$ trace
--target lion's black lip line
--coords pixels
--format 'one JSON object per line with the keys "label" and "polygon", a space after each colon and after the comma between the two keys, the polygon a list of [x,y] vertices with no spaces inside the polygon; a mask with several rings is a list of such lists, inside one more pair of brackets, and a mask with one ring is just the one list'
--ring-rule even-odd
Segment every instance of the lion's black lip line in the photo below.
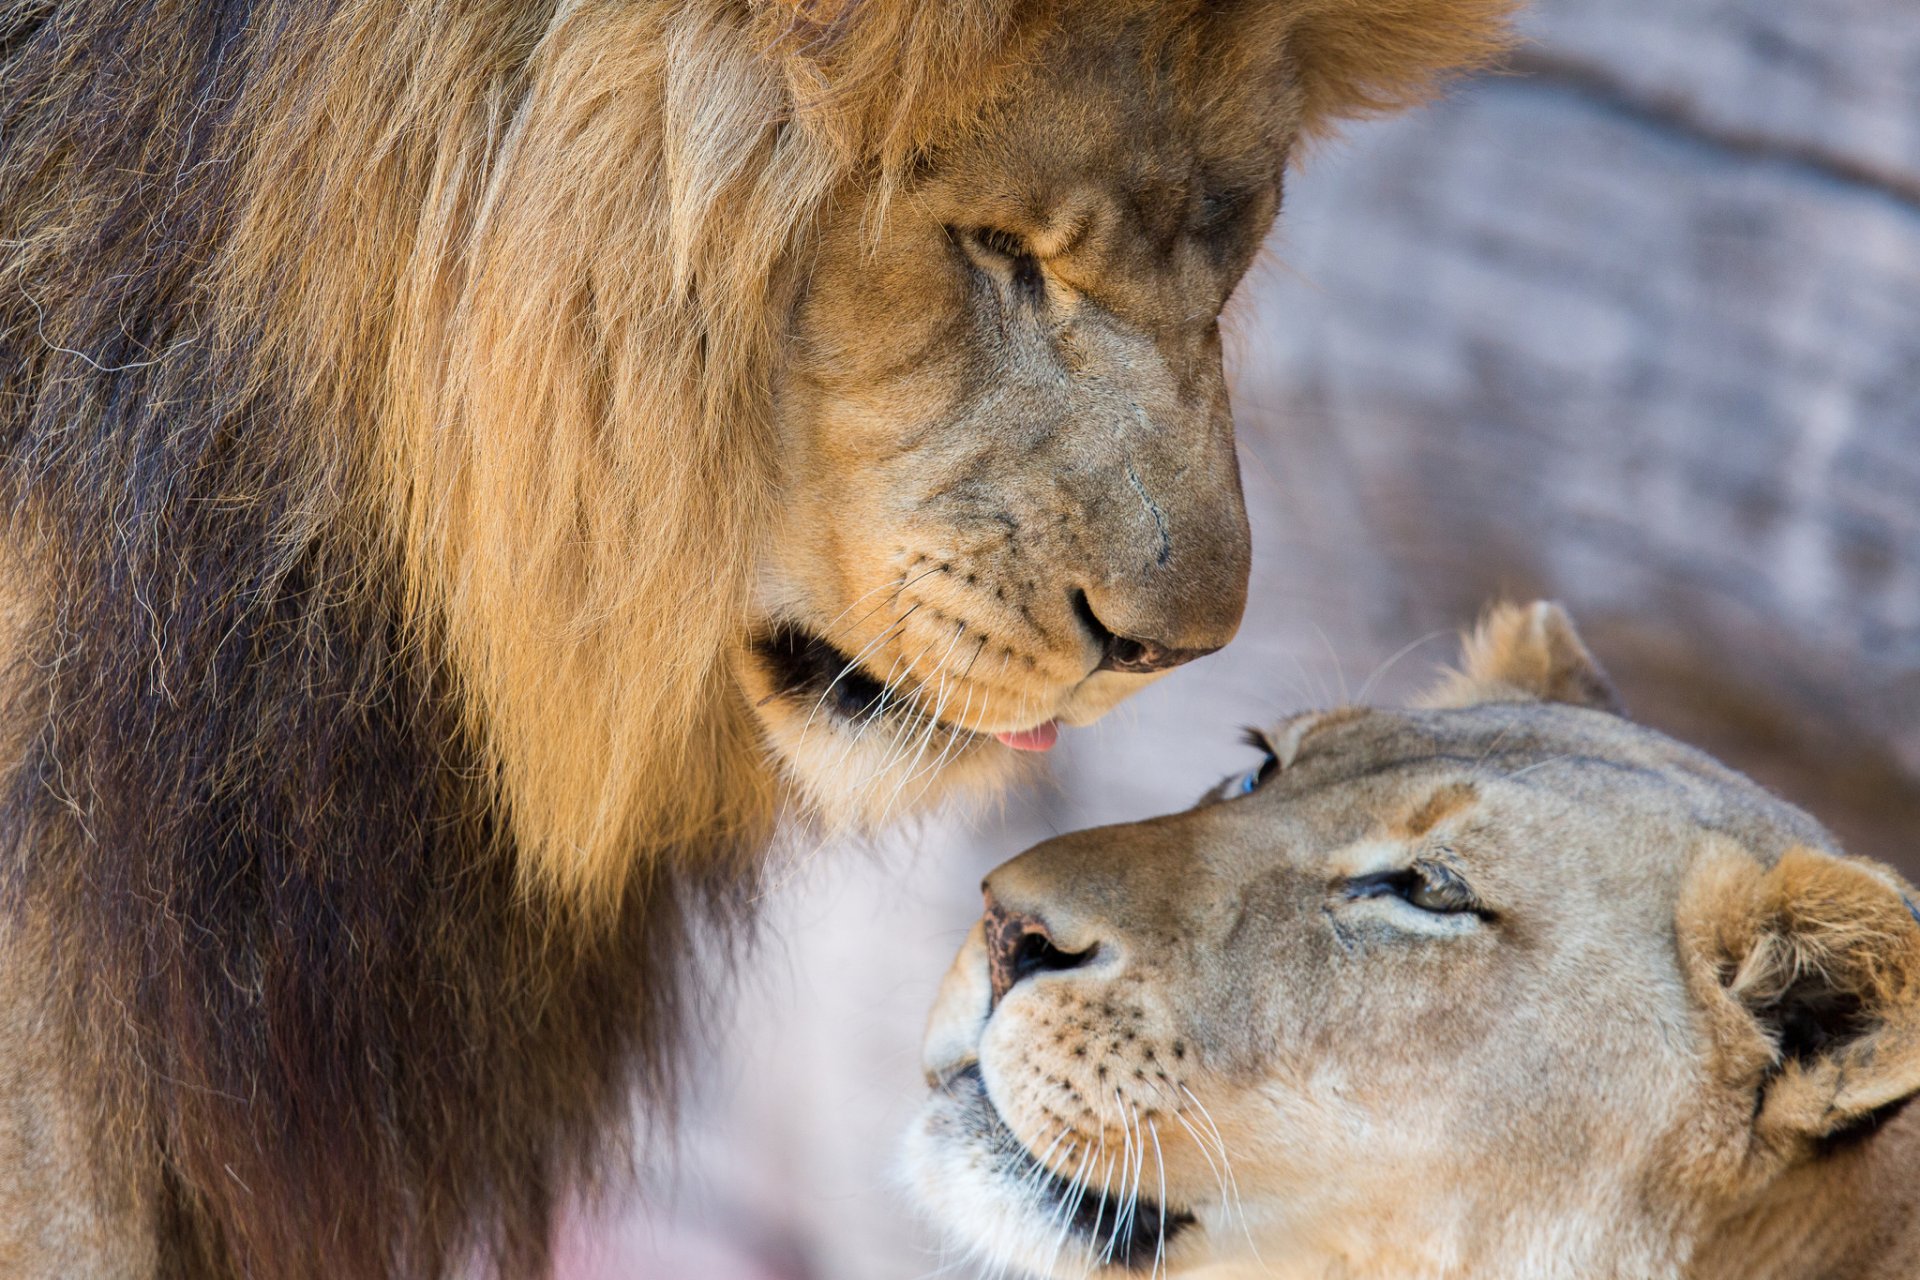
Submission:
{"label": "lion's black lip line", "polygon": [[861,669],[855,657],[844,653],[820,635],[792,623],[780,623],[749,641],[752,651],[763,661],[772,677],[773,690],[762,702],[784,697],[807,698],[841,719],[854,721],[888,712],[912,718],[917,723],[931,723],[950,734],[976,736],[975,731],[950,723],[915,706],[911,695],[874,678]]}
{"label": "lion's black lip line", "polygon": [[1077,1194],[1068,1180],[1048,1169],[1012,1131],[989,1096],[977,1063],[953,1076],[941,1089],[971,1109],[980,1125],[979,1138],[1001,1157],[1004,1172],[1015,1182],[1045,1196],[1057,1209],[1069,1212],[1066,1224],[1070,1233],[1091,1247],[1102,1260],[1131,1271],[1154,1267],[1166,1247],[1198,1220],[1185,1210],[1170,1210],[1141,1194],[1122,1223],[1121,1207],[1129,1196],[1087,1192]]}
{"label": "lion's black lip line", "polygon": [[782,623],[752,640],[752,649],[767,666],[774,683],[773,697],[807,695],[821,700],[829,710],[849,720],[871,713],[887,699],[890,689],[861,670],[852,657],[839,651],[821,636],[794,625]]}

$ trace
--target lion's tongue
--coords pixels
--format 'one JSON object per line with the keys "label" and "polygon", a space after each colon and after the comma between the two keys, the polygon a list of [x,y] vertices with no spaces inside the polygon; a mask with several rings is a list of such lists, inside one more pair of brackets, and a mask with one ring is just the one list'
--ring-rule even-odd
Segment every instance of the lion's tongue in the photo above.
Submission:
{"label": "lion's tongue", "polygon": [[999,733],[995,735],[998,740],[1012,749],[1026,751],[1046,751],[1054,746],[1059,736],[1058,721],[1050,720],[1043,724],[1025,731]]}

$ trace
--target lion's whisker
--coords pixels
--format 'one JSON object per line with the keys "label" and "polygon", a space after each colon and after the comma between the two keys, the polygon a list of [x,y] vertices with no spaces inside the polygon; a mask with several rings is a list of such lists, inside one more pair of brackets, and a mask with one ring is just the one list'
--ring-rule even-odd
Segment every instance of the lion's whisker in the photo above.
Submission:
{"label": "lion's whisker", "polygon": [[1382,679],[1403,659],[1419,648],[1436,639],[1451,635],[1450,631],[1443,629],[1432,631],[1405,645],[1377,666],[1362,684],[1355,700],[1358,705],[1365,705],[1377,682]]}
{"label": "lion's whisker", "polygon": [[921,606],[916,603],[906,611],[844,664],[815,700],[813,708],[809,712],[808,725],[810,725],[814,716],[841,682],[850,674],[857,670],[867,654],[896,630],[904,626],[907,621]]}
{"label": "lion's whisker", "polygon": [[[908,783],[924,775],[929,779],[909,803],[916,803],[938,773],[968,740],[962,731],[949,731],[945,741],[932,762],[903,781],[901,789]],[[975,690],[969,685],[959,719],[963,723],[970,717]],[[983,717],[987,710],[988,703],[983,699],[982,711]],[[982,691],[986,698],[990,700],[990,691]],[[943,708],[936,708],[935,721]]]}

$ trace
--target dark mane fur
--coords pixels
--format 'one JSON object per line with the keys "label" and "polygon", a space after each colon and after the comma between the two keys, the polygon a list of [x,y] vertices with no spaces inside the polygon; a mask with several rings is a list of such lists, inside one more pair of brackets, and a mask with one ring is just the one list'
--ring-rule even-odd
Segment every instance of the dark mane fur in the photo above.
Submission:
{"label": "dark mane fur", "polygon": [[659,1098],[689,1000],[683,960],[740,898],[747,859],[709,859],[628,885],[612,928],[570,929],[568,911],[516,875],[488,772],[459,719],[436,637],[405,621],[393,566],[353,500],[353,462],[339,431],[307,425],[250,348],[202,313],[232,200],[238,127],[276,29],[314,20],[315,1],[141,0],[128,4],[0,5],[0,463],[9,539],[51,584],[7,712],[31,737],[0,811],[6,912],[47,927],[87,1057],[104,1069],[103,1131],[164,1153],[163,1275],[285,1277],[433,1275],[480,1257],[516,1274],[544,1264],[553,1207],[619,1142],[634,1085]]}

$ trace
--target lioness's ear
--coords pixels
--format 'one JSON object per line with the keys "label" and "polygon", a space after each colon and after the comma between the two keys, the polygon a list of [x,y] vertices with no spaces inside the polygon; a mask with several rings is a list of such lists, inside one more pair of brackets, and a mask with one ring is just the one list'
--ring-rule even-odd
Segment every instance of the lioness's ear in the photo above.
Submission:
{"label": "lioness's ear", "polygon": [[1424,101],[1445,76],[1485,65],[1512,42],[1509,20],[1517,0],[1304,0],[1293,0],[1292,7],[1301,11],[1288,44],[1303,91],[1305,128],[1310,132],[1323,132],[1337,119],[1391,111]]}
{"label": "lioness's ear", "polygon": [[1716,840],[1694,870],[1676,913],[1677,935],[1690,986],[1705,1009],[1721,1082],[1752,1095],[1756,1136],[1778,1150],[1863,1129],[1920,1091],[1920,925],[1909,890],[1884,866],[1796,847],[1768,870],[1730,841]]}
{"label": "lioness's ear", "polygon": [[1456,707],[1488,702],[1526,700],[1566,703],[1624,715],[1624,710],[1609,678],[1581,640],[1565,610],[1554,602],[1539,601],[1529,605],[1501,604],[1491,609],[1463,646],[1463,668],[1419,702],[1429,707]]}

